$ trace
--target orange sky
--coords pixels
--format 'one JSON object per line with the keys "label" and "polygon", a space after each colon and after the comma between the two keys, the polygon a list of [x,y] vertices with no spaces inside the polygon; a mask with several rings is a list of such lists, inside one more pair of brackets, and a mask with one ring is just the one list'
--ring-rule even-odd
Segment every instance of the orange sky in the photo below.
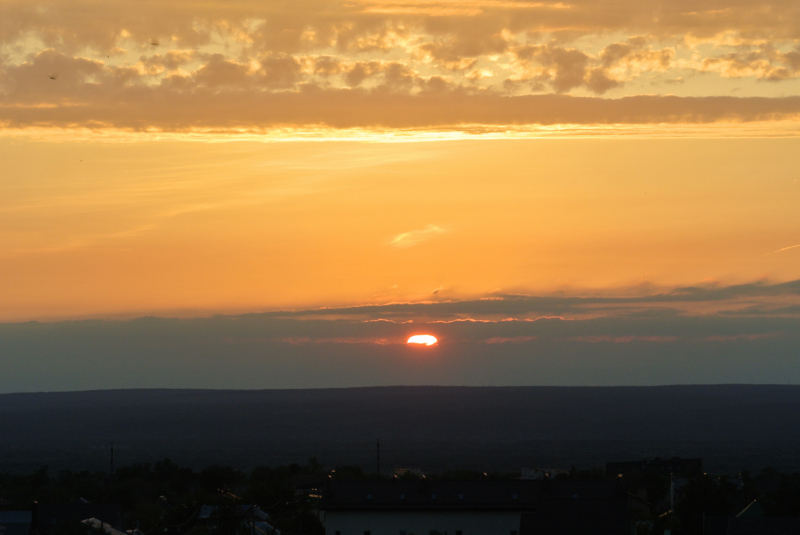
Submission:
{"label": "orange sky", "polygon": [[[2,0],[0,15],[0,392],[114,388],[308,388],[419,384],[456,385],[634,385],[800,381],[800,169],[800,4],[795,0],[557,0],[205,0]],[[435,334],[435,346],[411,349],[405,342],[414,334]]]}
{"label": "orange sky", "polygon": [[790,0],[700,2],[472,0],[335,0],[210,2],[95,0],[38,2],[6,0],[0,8],[0,321],[148,314],[193,316],[212,313],[474,298],[504,292],[583,295],[693,285],[800,279],[800,186],[796,155],[800,153],[800,4]]}
{"label": "orange sky", "polygon": [[0,156],[5,170],[0,187],[0,318],[10,321],[115,314],[186,314],[463,298],[498,292],[606,291],[645,284],[667,287],[713,281],[726,284],[757,280],[786,281],[800,276],[800,245],[799,186],[796,162],[800,139],[476,139],[396,143],[353,141],[258,142],[154,141],[52,141],[5,136],[0,143]]}

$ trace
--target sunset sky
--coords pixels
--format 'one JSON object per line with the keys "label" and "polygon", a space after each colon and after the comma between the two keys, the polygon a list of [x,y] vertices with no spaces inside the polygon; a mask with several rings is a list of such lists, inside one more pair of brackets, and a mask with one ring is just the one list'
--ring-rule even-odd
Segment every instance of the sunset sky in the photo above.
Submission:
{"label": "sunset sky", "polygon": [[[800,4],[796,0],[638,1],[420,0],[181,0],[3,0],[0,4],[0,365],[0,392],[137,387],[272,388],[417,384],[647,384],[800,381]],[[407,348],[406,339],[413,334],[435,334],[437,346]]]}

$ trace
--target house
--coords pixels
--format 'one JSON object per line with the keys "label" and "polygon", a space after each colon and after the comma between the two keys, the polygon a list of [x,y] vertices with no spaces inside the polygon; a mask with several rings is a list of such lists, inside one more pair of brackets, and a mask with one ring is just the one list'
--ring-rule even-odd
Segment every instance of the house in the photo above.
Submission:
{"label": "house", "polygon": [[[408,481],[395,479],[371,481],[332,481],[324,488],[321,506],[327,535],[427,535],[433,532],[449,535],[522,535],[538,533],[550,533],[592,535],[621,535],[630,533],[627,492],[622,481],[518,480],[478,480],[462,481],[430,480]],[[547,531],[541,531],[540,526],[547,526]]]}
{"label": "house", "polygon": [[319,473],[320,474],[304,475],[293,475],[291,479],[291,483],[295,496],[299,496],[306,494],[312,498],[319,498],[319,493],[318,489],[327,482],[327,474]]}
{"label": "house", "polygon": [[113,528],[109,523],[103,522],[96,518],[89,518],[82,521],[83,524],[97,531],[101,531],[106,535],[127,535],[127,533],[123,531]]}
{"label": "house", "polygon": [[118,527],[121,525],[122,515],[121,507],[116,504],[95,504],[80,500],[78,502],[69,504],[39,504],[34,507],[33,516],[34,531],[46,535],[59,533],[68,526],[92,518],[101,519],[103,523]]}
{"label": "house", "polygon": [[268,523],[269,515],[256,505],[233,505],[231,509],[226,511],[218,506],[212,505],[202,505],[198,515],[198,519],[203,526],[208,527],[216,526],[221,519],[228,515],[233,515],[234,521],[254,534],[269,535],[280,535],[280,531],[276,529]]}

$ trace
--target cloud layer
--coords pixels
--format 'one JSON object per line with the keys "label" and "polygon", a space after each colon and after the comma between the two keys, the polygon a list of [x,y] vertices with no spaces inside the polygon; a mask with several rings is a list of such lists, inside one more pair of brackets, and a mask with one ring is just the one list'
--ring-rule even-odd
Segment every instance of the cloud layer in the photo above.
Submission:
{"label": "cloud layer", "polygon": [[471,125],[703,123],[795,119],[800,108],[795,94],[800,86],[800,10],[795,3],[781,0],[757,4],[732,0],[699,5],[694,2],[577,2],[376,0],[334,1],[204,3],[190,7],[180,2],[23,2],[4,1],[0,26],[0,123],[8,127],[108,127],[142,130],[242,129],[255,130],[278,126],[422,128]]}
{"label": "cloud layer", "polygon": [[[407,384],[474,385],[633,385],[691,383],[779,383],[800,381],[796,360],[800,341],[800,281],[777,285],[751,284],[728,287],[693,287],[653,293],[631,288],[626,295],[585,297],[508,295],[467,301],[407,304],[186,319],[145,318],[129,321],[84,321],[80,322],[0,324],[0,356],[4,363],[0,392],[145,387],[259,388],[330,387]],[[424,349],[408,347],[404,342],[411,334],[435,334],[440,344]]]}

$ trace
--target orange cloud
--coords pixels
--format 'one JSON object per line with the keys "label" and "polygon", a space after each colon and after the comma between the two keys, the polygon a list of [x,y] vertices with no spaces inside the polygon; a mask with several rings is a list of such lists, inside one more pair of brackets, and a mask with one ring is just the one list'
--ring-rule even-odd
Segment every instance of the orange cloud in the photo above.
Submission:
{"label": "orange cloud", "polygon": [[448,232],[448,230],[443,227],[429,223],[425,228],[405,232],[394,236],[390,242],[393,245],[397,247],[409,247],[420,243],[431,238],[436,235]]}
{"label": "orange cloud", "polygon": [[[272,1],[208,2],[188,8],[176,0],[133,4],[120,0],[98,3],[87,0],[59,1],[37,6],[17,0],[4,3],[0,43],[9,52],[0,58],[0,123],[7,127],[77,127],[180,131],[190,129],[261,129],[279,126],[318,125],[333,127],[435,128],[458,125],[693,123],[722,120],[739,121],[784,119],[797,113],[773,84],[758,86],[757,96],[774,102],[725,100],[736,88],[734,79],[765,80],[790,84],[800,76],[800,39],[794,30],[800,20],[800,9],[790,0],[774,0],[754,6],[728,0],[714,10],[700,10],[688,0],[655,5],[627,0],[615,0],[613,11],[589,0],[564,3],[494,0],[432,2],[425,0],[304,0],[287,4]],[[515,100],[522,97],[613,95],[608,101]],[[671,96],[676,81],[682,81],[683,103]],[[706,82],[698,83],[697,73],[706,73]]]}

